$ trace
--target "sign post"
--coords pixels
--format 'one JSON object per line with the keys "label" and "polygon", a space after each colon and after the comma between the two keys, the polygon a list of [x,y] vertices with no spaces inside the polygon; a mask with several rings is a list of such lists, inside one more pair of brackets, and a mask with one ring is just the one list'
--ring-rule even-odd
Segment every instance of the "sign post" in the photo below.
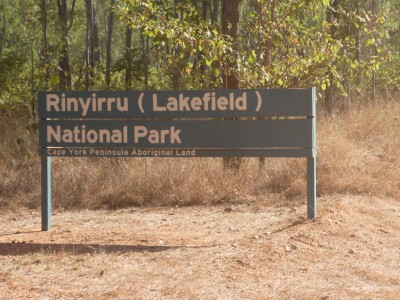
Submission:
{"label": "sign post", "polygon": [[312,110],[313,110],[311,119],[312,121],[312,129],[311,133],[312,137],[312,153],[311,157],[307,157],[307,217],[310,219],[316,219],[317,215],[316,178],[316,92],[315,87],[312,91]]}
{"label": "sign post", "polygon": [[[224,90],[182,91],[73,91],[39,92],[39,153],[42,158],[42,230],[49,230],[51,222],[51,157],[69,156],[80,157],[86,156],[101,157],[307,157],[307,218],[316,218],[316,127],[315,88],[295,89]],[[260,120],[259,116],[267,119]]]}
{"label": "sign post", "polygon": [[52,196],[51,185],[52,180],[51,177],[51,171],[52,157],[48,156],[49,157],[41,157],[41,204],[42,226],[42,231],[48,231],[51,226],[51,200]]}

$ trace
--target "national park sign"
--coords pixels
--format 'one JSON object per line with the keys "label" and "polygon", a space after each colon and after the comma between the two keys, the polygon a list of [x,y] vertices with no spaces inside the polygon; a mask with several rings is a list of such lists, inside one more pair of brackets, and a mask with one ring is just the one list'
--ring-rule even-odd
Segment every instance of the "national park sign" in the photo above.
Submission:
{"label": "national park sign", "polygon": [[315,88],[295,89],[211,90],[173,91],[42,91],[38,93],[39,127],[39,153],[42,157],[42,230],[48,230],[50,226],[51,184],[51,157],[68,156],[119,157],[307,157],[308,206],[307,213],[309,218],[316,218],[316,133]]}

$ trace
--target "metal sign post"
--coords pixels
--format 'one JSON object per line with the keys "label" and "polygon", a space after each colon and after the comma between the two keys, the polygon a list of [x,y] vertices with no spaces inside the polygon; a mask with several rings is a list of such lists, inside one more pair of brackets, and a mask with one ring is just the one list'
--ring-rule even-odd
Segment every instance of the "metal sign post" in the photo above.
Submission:
{"label": "metal sign post", "polygon": [[52,161],[52,157],[41,157],[41,204],[42,226],[42,231],[48,231],[51,226],[51,203],[52,193],[51,184],[52,180],[51,176],[52,167],[51,169]]}

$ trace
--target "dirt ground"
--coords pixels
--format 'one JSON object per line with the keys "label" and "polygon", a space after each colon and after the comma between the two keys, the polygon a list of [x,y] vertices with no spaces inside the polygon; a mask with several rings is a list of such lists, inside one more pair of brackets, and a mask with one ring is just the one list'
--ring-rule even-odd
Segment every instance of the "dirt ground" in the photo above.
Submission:
{"label": "dirt ground", "polygon": [[159,208],[137,208],[109,211],[54,211],[52,222],[53,226],[49,232],[40,232],[40,211],[0,212],[0,299],[344,299],[400,299],[400,204],[398,200],[374,198],[366,196],[338,196],[319,200],[318,220],[305,220],[305,205],[292,207],[273,207],[250,205]]}

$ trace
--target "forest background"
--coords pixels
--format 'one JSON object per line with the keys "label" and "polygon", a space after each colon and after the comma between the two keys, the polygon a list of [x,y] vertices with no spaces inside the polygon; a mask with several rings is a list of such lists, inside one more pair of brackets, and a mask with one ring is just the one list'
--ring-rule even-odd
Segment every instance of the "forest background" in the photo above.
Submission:
{"label": "forest background", "polygon": [[[263,0],[172,0],[168,1],[108,0],[0,0],[0,207],[10,207],[21,204],[31,207],[39,206],[39,159],[37,153],[37,90],[143,90],[300,87],[317,86],[318,118],[318,194],[335,193],[370,193],[394,197],[400,195],[399,133],[400,41],[400,0],[394,0],[295,0],[291,1]],[[246,160],[240,172],[224,173],[215,159],[175,159],[174,164],[157,158],[111,160],[91,158],[69,159],[55,159],[55,206],[118,207],[129,205],[211,203],[229,201],[255,201],[261,197],[276,198],[279,203],[294,198],[305,198],[305,169],[301,160],[273,160],[261,169],[256,161]]]}

